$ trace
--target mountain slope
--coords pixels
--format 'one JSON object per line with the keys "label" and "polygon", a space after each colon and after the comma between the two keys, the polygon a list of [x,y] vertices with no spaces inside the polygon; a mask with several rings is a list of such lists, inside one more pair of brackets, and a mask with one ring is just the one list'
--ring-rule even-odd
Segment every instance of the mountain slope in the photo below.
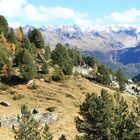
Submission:
{"label": "mountain slope", "polygon": [[[117,50],[125,48],[133,47],[139,40],[140,42],[140,28],[138,27],[120,25],[116,26],[115,25],[109,26],[98,27],[94,26],[92,27],[88,27],[83,30],[83,28],[78,26],[79,25],[73,25],[63,26],[59,27],[54,25],[50,25],[52,26],[44,27],[44,26],[39,28],[39,29],[42,33],[44,36],[46,43],[52,45],[53,47],[57,44],[56,43],[60,42],[60,43],[75,47],[75,46],[79,48],[79,49],[92,50],[99,50],[106,51],[113,50]],[[25,33],[27,33],[29,29],[31,29],[35,28],[35,27],[27,25],[28,26],[23,27]]]}
{"label": "mountain slope", "polygon": [[[80,27],[77,25],[71,25],[63,26],[59,27],[54,25],[51,25],[47,27],[40,27],[39,29],[42,33],[46,43],[46,45],[50,45],[53,49],[55,47],[57,43],[61,43],[66,46],[69,47],[74,47],[76,46],[84,55],[88,55],[95,56],[100,64],[106,64],[109,68],[110,66],[113,70],[117,70],[120,67],[124,68],[125,72],[129,78],[131,78],[139,74],[140,63],[138,46],[137,46],[140,41],[140,27],[138,26],[126,25],[120,25],[100,26],[84,27]],[[27,34],[28,30],[31,29],[36,28],[28,25],[23,28],[25,34]]]}
{"label": "mountain slope", "polygon": [[130,48],[118,51],[118,56],[117,54],[118,60],[117,61],[121,63],[126,65],[127,64],[136,63],[140,63],[140,45],[139,43],[136,47],[132,48]]}
{"label": "mountain slope", "polygon": [[[94,92],[98,94],[100,94],[101,89],[103,88],[107,90],[112,96],[115,91],[114,91],[110,89],[94,83],[84,78],[79,77],[71,77],[71,78],[63,83],[55,83],[57,82],[48,83],[42,82],[38,80],[36,80],[36,84],[40,87],[38,88],[39,89],[33,90],[28,89],[26,84],[19,85],[12,87],[6,91],[0,91],[0,101],[6,101],[10,103],[10,106],[6,108],[7,107],[0,106],[0,113],[2,117],[6,117],[17,116],[17,115],[20,111],[20,106],[23,104],[27,104],[31,109],[35,108],[41,112],[45,112],[48,107],[56,107],[56,111],[58,115],[58,120],[50,125],[50,130],[53,134],[55,140],[59,138],[61,134],[65,134],[68,140],[72,140],[74,139],[77,132],[76,131],[74,120],[75,116],[78,116],[79,106],[83,101],[87,92],[91,93]],[[8,128],[0,128],[0,139],[7,140],[13,140],[13,135]],[[135,97],[130,95],[124,94],[121,95],[124,96],[128,103],[130,107],[132,103],[135,99]],[[13,98],[14,94],[11,93],[20,94],[24,96],[25,97],[19,100],[13,100]]]}

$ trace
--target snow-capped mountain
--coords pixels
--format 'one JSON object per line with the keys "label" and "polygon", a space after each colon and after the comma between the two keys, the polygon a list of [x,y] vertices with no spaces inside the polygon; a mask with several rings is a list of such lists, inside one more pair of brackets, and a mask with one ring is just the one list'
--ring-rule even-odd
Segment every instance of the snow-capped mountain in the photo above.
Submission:
{"label": "snow-capped mountain", "polygon": [[[53,48],[59,42],[65,45],[72,46],[70,47],[75,47],[75,46],[80,49],[87,50],[96,50],[103,51],[118,50],[128,48],[135,47],[138,42],[140,42],[140,27],[135,25],[113,25],[101,26],[97,25],[93,26],[88,26],[83,28],[81,25],[81,27],[75,24],[73,25],[65,25],[61,26],[51,25],[47,26],[37,27],[42,33],[44,37],[46,44],[48,44],[52,46]],[[30,28],[31,30],[35,28],[35,26],[26,25],[23,29],[26,35]]]}
{"label": "snow-capped mountain", "polygon": [[[137,60],[137,62],[133,61],[127,61],[126,55],[127,56],[131,57],[132,56],[139,55],[140,55],[140,54],[135,47],[139,45],[140,39],[140,27],[135,25],[113,25],[101,26],[99,25],[83,27],[75,24],[73,25],[67,25],[59,26],[53,25],[38,27],[37,28],[42,32],[46,45],[50,45],[53,49],[55,47],[57,43],[61,43],[69,47],[75,47],[75,46],[83,53],[87,55],[92,55],[96,56],[97,60],[101,63],[105,64],[115,69],[119,68],[120,66],[126,68],[126,72],[130,78],[138,74],[139,72],[138,68],[140,68],[140,60]],[[24,27],[23,26],[24,33],[27,34],[29,29],[33,30],[36,27],[28,25]],[[133,48],[135,49],[130,49]],[[131,58],[128,59],[130,60]]]}

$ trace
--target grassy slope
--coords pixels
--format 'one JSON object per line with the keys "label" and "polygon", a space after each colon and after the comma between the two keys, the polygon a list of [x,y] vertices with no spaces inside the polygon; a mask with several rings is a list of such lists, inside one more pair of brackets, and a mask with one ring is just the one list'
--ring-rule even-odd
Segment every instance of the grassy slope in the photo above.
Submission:
{"label": "grassy slope", "polygon": [[[20,85],[13,87],[12,87],[6,91],[0,91],[0,101],[7,101],[10,103],[10,107],[7,108],[0,106],[0,112],[1,116],[11,116],[16,114],[20,112],[20,106],[23,104],[28,104],[31,109],[34,108],[34,107],[43,112],[45,112],[48,107],[52,106],[56,107],[56,111],[58,112],[58,120],[57,122],[50,125],[51,132],[54,134],[54,140],[58,140],[58,138],[61,134],[65,134],[68,139],[69,140],[73,140],[76,134],[74,119],[78,112],[79,106],[83,101],[87,92],[94,92],[98,94],[100,94],[100,92],[102,88],[106,89],[109,93],[113,95],[114,91],[105,87],[99,85],[91,82],[83,78],[71,78],[63,83],[58,83],[52,82],[51,84],[43,82],[36,80],[37,85],[39,85],[38,89],[33,91],[33,90],[28,89],[26,85]],[[8,129],[0,128],[0,140],[13,140],[13,134]],[[16,91],[17,93],[15,94],[20,94],[24,95],[24,98],[19,100],[14,101],[12,98],[14,95],[11,94],[11,91]],[[131,105],[135,97],[128,95],[124,95],[125,98],[130,105]]]}

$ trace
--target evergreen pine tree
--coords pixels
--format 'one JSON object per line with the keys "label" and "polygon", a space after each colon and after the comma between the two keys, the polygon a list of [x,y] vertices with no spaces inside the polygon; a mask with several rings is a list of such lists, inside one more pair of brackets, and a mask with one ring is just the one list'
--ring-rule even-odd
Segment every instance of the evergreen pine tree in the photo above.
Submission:
{"label": "evergreen pine tree", "polygon": [[19,29],[21,32],[23,36],[24,33],[22,27],[20,25]]}
{"label": "evergreen pine tree", "polygon": [[115,140],[137,140],[138,136],[140,136],[140,130],[139,132],[140,127],[138,127],[136,117],[132,111],[129,111],[128,106],[126,102],[122,96],[118,93],[116,93],[114,97],[115,97],[115,99],[116,105],[114,109],[115,110],[114,119],[115,117],[114,121],[115,123],[114,132]]}
{"label": "evergreen pine tree", "polygon": [[2,69],[3,65],[6,65],[8,69],[9,73],[12,69],[12,61],[10,61],[11,56],[12,57],[10,52],[5,48],[0,48],[0,69]]}
{"label": "evergreen pine tree", "polygon": [[24,49],[19,53],[21,54],[19,60],[18,61],[21,74],[25,80],[29,80],[33,79],[36,75],[37,69],[36,71],[36,66],[35,65],[32,57],[28,50]]}
{"label": "evergreen pine tree", "polygon": [[41,68],[43,73],[46,74],[49,72],[48,66],[49,68],[49,66],[47,62],[44,62]]}
{"label": "evergreen pine tree", "polygon": [[46,123],[44,128],[42,138],[43,136],[43,140],[52,140],[53,138],[52,134],[49,132],[49,128],[47,124]]}
{"label": "evergreen pine tree", "polygon": [[66,47],[65,48],[62,44],[58,43],[56,46],[56,47],[52,52],[51,57],[53,61],[54,64],[57,64],[61,67],[63,67],[64,62],[64,58],[65,60],[68,56],[68,53]]}
{"label": "evergreen pine tree", "polygon": [[40,31],[36,29],[32,30],[31,32],[31,30],[28,32],[28,34],[29,32],[28,37],[31,43],[34,43],[37,48],[45,48],[45,45],[43,37]]}
{"label": "evergreen pine tree", "polygon": [[57,82],[63,82],[65,80],[65,76],[63,72],[60,68],[59,68],[55,70],[53,74],[52,79],[53,80]]}
{"label": "evergreen pine tree", "polygon": [[66,47],[65,47],[61,44],[57,44],[56,48],[54,49],[56,50],[53,50],[51,57],[53,61],[54,64],[57,64],[60,68],[61,70],[62,68],[63,73],[67,75],[71,75],[72,74],[73,64],[72,58],[68,55],[68,52]]}
{"label": "evergreen pine tree", "polygon": [[7,36],[9,28],[8,27],[8,23],[5,17],[1,15],[0,16],[0,34],[5,34],[3,35]]}
{"label": "evergreen pine tree", "polygon": [[73,61],[73,65],[78,66],[76,65],[80,65],[82,61],[82,57],[80,53],[76,47],[73,49],[74,48],[69,48],[68,51],[69,56]]}
{"label": "evergreen pine tree", "polygon": [[99,75],[97,76],[97,80],[100,84],[101,83],[105,85],[109,85],[111,82],[110,76],[110,72],[108,68],[104,65],[101,65],[98,69]]}
{"label": "evergreen pine tree", "polygon": [[34,43],[30,43],[30,45],[27,49],[30,53],[35,60],[37,49],[38,48],[36,48]]}
{"label": "evergreen pine tree", "polygon": [[13,126],[13,131],[15,135],[15,137],[14,135],[15,140],[41,140],[40,132],[39,127],[39,123],[36,121],[35,120],[32,116],[30,111],[29,111],[27,106],[26,105],[22,105],[21,110],[21,117],[18,116],[18,119],[19,127],[15,128],[17,127]]}
{"label": "evergreen pine tree", "polygon": [[93,66],[97,63],[95,57],[94,57],[86,56],[88,57],[84,57],[84,60],[86,64],[92,68],[93,68]]}
{"label": "evergreen pine tree", "polygon": [[8,42],[13,43],[15,43],[16,45],[17,41],[16,36],[14,31],[13,28],[10,28],[10,30],[7,36],[7,38]]}
{"label": "evergreen pine tree", "polygon": [[124,74],[123,70],[120,68],[119,69],[115,74],[115,76],[116,76],[120,86],[120,90],[123,91],[125,87],[125,83],[127,82],[127,78]]}
{"label": "evergreen pine tree", "polygon": [[29,48],[30,46],[30,39],[29,41],[28,37],[24,37],[21,45],[23,48]]}
{"label": "evergreen pine tree", "polygon": [[51,50],[49,46],[48,45],[45,49],[45,59],[48,60],[51,58]]}
{"label": "evergreen pine tree", "polygon": [[72,60],[68,55],[68,57],[64,59],[63,64],[63,66],[61,68],[63,71],[65,75],[71,75],[73,70],[73,64]]}
{"label": "evergreen pine tree", "polygon": [[101,95],[102,96],[98,96],[94,93],[90,94],[87,95],[85,100],[84,103],[80,106],[80,110],[79,115],[80,113],[81,117],[76,117],[76,127],[78,131],[79,132],[83,135],[81,136],[77,136],[77,139],[82,140],[112,140],[113,138],[112,132],[113,126],[113,104],[112,97],[104,90],[102,90]]}
{"label": "evergreen pine tree", "polygon": [[18,65],[22,62],[21,58],[22,59],[21,57],[23,49],[24,48],[22,48],[18,46],[16,48],[15,56],[14,60],[15,66],[20,66]]}

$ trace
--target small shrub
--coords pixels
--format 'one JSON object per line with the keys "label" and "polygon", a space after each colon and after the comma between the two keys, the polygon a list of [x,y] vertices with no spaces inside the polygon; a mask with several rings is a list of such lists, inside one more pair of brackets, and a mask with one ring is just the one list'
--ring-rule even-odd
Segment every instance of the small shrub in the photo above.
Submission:
{"label": "small shrub", "polygon": [[2,83],[0,83],[0,90],[7,90],[9,87],[6,85]]}
{"label": "small shrub", "polygon": [[14,91],[10,91],[11,96],[12,95],[14,95],[18,92]]}
{"label": "small shrub", "polygon": [[46,110],[50,112],[54,112],[56,109],[56,107],[55,107],[51,106],[53,107],[48,107]]}
{"label": "small shrub", "polygon": [[32,90],[36,90],[39,86],[35,84],[31,85],[33,86],[28,86],[28,88]]}
{"label": "small shrub", "polygon": [[44,79],[45,75],[40,73],[37,73],[36,77],[34,78],[39,79]]}
{"label": "small shrub", "polygon": [[52,82],[52,77],[51,76],[48,76],[45,78],[45,82],[50,83]]}
{"label": "small shrub", "polygon": [[52,81],[53,80],[57,82],[63,82],[65,80],[65,76],[62,70],[60,69],[56,69],[52,77]]}
{"label": "small shrub", "polygon": [[15,95],[11,98],[14,100],[19,100],[23,98],[24,98],[24,96],[20,94],[16,94],[18,95]]}
{"label": "small shrub", "polygon": [[48,66],[49,68],[48,63],[44,62],[45,63],[41,66],[43,67],[41,68],[43,73],[46,74],[49,72]]}

